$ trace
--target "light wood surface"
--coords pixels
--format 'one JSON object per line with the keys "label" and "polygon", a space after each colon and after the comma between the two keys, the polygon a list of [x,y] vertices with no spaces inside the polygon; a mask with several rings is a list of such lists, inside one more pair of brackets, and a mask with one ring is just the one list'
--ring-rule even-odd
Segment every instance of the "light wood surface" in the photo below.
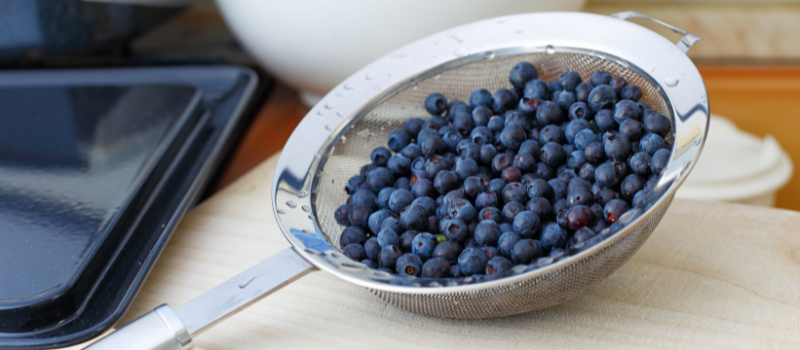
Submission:
{"label": "light wood surface", "polygon": [[[431,349],[628,348],[747,348],[800,348],[800,220],[798,212],[715,203],[675,200],[656,231],[642,249],[620,270],[584,296],[554,308],[513,317],[481,320],[451,320],[414,314],[388,305],[363,289],[318,271],[306,276],[195,338],[200,349]],[[270,206],[271,179],[277,159],[273,157],[190,212],[182,222],[122,323],[126,323],[165,302],[176,307],[288,246],[277,227]]]}

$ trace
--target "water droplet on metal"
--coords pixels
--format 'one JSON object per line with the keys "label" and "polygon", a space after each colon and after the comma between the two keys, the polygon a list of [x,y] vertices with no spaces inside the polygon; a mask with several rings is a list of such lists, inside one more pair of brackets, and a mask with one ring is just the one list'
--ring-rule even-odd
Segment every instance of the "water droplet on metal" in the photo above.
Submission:
{"label": "water droplet on metal", "polygon": [[505,17],[501,17],[496,20],[497,25],[498,24],[504,24],[502,23],[506,22],[507,18]]}
{"label": "water droplet on metal", "polygon": [[522,28],[515,28],[514,31],[514,33],[519,34],[523,32],[525,30]]}
{"label": "water droplet on metal", "polygon": [[412,89],[412,90],[417,91],[418,89],[418,85],[414,85]]}
{"label": "water droplet on metal", "polygon": [[329,110],[334,108],[334,105],[329,103],[327,103],[323,106],[327,109],[329,109]]}
{"label": "water droplet on metal", "polygon": [[354,86],[349,84],[346,84],[342,87],[346,90],[353,90],[355,87]]}
{"label": "water droplet on metal", "polygon": [[703,94],[702,96],[701,94],[701,102],[706,103],[708,102],[707,95]]}
{"label": "water droplet on metal", "polygon": [[323,114],[323,111],[319,110],[318,110],[316,114],[320,116],[324,115]]}
{"label": "water droplet on metal", "polygon": [[491,60],[491,59],[495,58],[496,55],[495,52],[491,51],[488,51],[484,53],[484,55],[487,60]]}
{"label": "water droplet on metal", "polygon": [[325,125],[324,128],[328,131],[332,131],[332,129],[329,125]]}
{"label": "water droplet on metal", "polygon": [[282,215],[286,213],[285,211],[281,209],[277,209],[277,213]]}
{"label": "water droplet on metal", "polygon": [[304,229],[301,231],[307,234],[312,234],[314,233],[310,230],[308,229]]}
{"label": "water droplet on metal", "polygon": [[291,208],[296,208],[297,204],[292,200],[290,200],[285,203],[285,204]]}
{"label": "water droplet on metal", "polygon": [[342,117],[343,115],[344,114],[340,111],[337,111],[336,114],[337,116]]}
{"label": "water droplet on metal", "polygon": [[313,249],[309,248],[305,248],[304,251],[310,254],[315,255],[321,255],[321,253]]}
{"label": "water droplet on metal", "polygon": [[346,144],[347,142],[347,138],[344,136],[343,137],[342,135],[341,140],[340,142],[343,144]]}
{"label": "water droplet on metal", "polygon": [[679,79],[675,78],[666,78],[665,81],[666,86],[670,87],[674,87],[678,85],[679,81]]}
{"label": "water droplet on metal", "polygon": [[464,39],[463,35],[459,32],[452,32],[448,33],[448,36],[459,43],[462,43]]}
{"label": "water droplet on metal", "polygon": [[440,74],[437,74],[434,78],[434,80],[439,80],[440,78]]}
{"label": "water droplet on metal", "polygon": [[555,52],[555,48],[551,45],[547,45],[545,48],[545,52],[549,54],[554,54]]}
{"label": "water droplet on metal", "polygon": [[373,75],[369,73],[367,75],[366,73],[365,79],[367,80],[371,80],[373,77]]}
{"label": "water droplet on metal", "polygon": [[311,209],[308,205],[304,205],[300,208],[305,212],[307,212],[307,213],[311,211]]}
{"label": "water droplet on metal", "polygon": [[457,57],[463,57],[467,55],[467,52],[461,47],[457,47],[453,52],[453,54]]}
{"label": "water droplet on metal", "polygon": [[516,273],[520,273],[524,272],[527,268],[527,266],[523,265],[518,265],[513,268],[512,267],[512,272]]}

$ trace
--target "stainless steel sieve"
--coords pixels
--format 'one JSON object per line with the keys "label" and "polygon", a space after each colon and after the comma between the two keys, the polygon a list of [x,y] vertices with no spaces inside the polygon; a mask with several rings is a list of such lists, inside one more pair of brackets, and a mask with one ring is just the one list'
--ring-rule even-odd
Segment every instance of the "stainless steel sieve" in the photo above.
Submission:
{"label": "stainless steel sieve", "polygon": [[[544,13],[524,14],[475,22],[427,37],[397,50],[367,66],[336,87],[311,110],[290,137],[279,160],[273,182],[273,207],[282,231],[293,246],[175,310],[165,304],[89,347],[93,349],[119,348],[144,349],[187,349],[194,346],[190,337],[316,268],[363,287],[390,303],[413,312],[451,318],[485,318],[512,315],[554,306],[576,297],[614,272],[641,247],[663,216],[676,191],[700,155],[708,126],[709,108],[705,87],[698,71],[684,53],[701,38],[638,13],[624,12],[609,17],[579,13]],[[592,72],[603,69],[643,88],[643,101],[672,119],[672,133],[667,139],[673,144],[671,159],[655,189],[637,206],[621,217],[615,230],[603,230],[605,240],[570,258],[535,269],[517,265],[510,277],[477,283],[470,277],[458,279],[428,279],[401,277],[374,270],[341,254],[338,244],[342,229],[333,218],[333,211],[347,200],[343,187],[362,165],[369,164],[371,149],[385,144],[389,133],[411,117],[428,117],[421,103],[431,92],[441,92],[449,99],[466,100],[475,88],[494,90],[511,87],[507,77],[512,65],[524,60],[535,64],[542,79],[550,81],[573,69],[587,81]],[[650,30],[623,20],[631,16],[652,20],[684,35],[677,46]]]}

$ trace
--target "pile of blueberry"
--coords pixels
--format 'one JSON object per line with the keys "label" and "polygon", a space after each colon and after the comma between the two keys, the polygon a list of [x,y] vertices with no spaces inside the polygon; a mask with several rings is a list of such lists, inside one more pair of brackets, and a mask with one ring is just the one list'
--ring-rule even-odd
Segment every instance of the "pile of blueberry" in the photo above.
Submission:
{"label": "pile of blueberry", "polygon": [[607,71],[595,71],[587,82],[576,72],[570,70],[551,83],[538,78],[538,71],[531,63],[521,62],[512,67],[509,78],[513,88],[490,92],[482,88],[472,92],[467,103],[456,100],[448,102],[442,94],[433,93],[424,100],[425,109],[432,115],[427,120],[413,118],[406,121],[403,129],[395,130],[388,136],[388,147],[377,147],[371,154],[371,162],[347,182],[348,201],[334,212],[336,221],[346,227],[339,240],[344,254],[371,267],[399,275],[432,278],[472,277],[485,280],[509,275],[511,270],[524,271],[541,267],[582,251],[605,238],[609,228],[630,208],[635,207],[655,185],[670,156],[671,145],[664,140],[671,128],[670,120],[640,101],[643,90],[620,77],[612,77]]}

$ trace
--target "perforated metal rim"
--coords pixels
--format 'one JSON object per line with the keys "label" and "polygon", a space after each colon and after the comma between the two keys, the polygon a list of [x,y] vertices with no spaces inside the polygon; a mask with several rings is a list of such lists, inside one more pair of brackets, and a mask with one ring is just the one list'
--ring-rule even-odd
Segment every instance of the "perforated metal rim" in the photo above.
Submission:
{"label": "perforated metal rim", "polygon": [[[510,17],[503,21],[512,27],[517,23],[536,23],[539,33],[531,36],[498,35],[489,29],[497,19],[478,22],[438,34],[407,46],[375,62],[347,80],[322,100],[307,116],[289,140],[279,163],[274,184],[274,203],[279,222],[288,238],[303,256],[320,268],[350,282],[380,291],[405,295],[457,294],[484,291],[535,276],[540,276],[568,265],[572,259],[537,270],[535,275],[526,275],[472,285],[443,288],[420,288],[396,286],[362,280],[340,270],[346,261],[336,263],[337,259],[303,250],[320,242],[308,240],[308,236],[324,239],[318,229],[317,218],[290,208],[307,203],[310,212],[312,180],[318,176],[320,160],[328,156],[333,140],[359,117],[355,111],[363,111],[365,105],[379,103],[423,77],[435,76],[436,69],[448,70],[461,65],[486,59],[486,52],[502,53],[519,47],[524,52],[546,52],[550,47],[558,53],[568,47],[608,58],[623,55],[619,62],[642,71],[651,66],[655,69],[644,75],[660,88],[667,77],[682,76],[683,85],[662,90],[675,119],[676,131],[675,151],[667,172],[659,187],[664,196],[638,220],[616,235],[583,253],[577,258],[590,256],[622,239],[646,218],[669,202],[677,186],[684,178],[699,153],[707,128],[708,105],[702,80],[691,62],[670,43],[650,31],[632,24],[596,15],[564,13],[549,14],[529,14]],[[453,37],[458,42],[468,42],[470,38],[487,39],[487,45],[480,40],[473,46],[458,45],[464,58],[455,59],[446,58],[400,63],[396,60],[413,56],[415,52],[429,52],[442,55],[449,54],[451,48],[434,47]],[[590,35],[581,29],[598,27],[624,32],[634,42],[646,42],[650,45],[646,54],[636,53],[637,45],[621,44]],[[301,239],[303,229],[313,233]],[[340,123],[333,127],[324,123],[332,123],[331,119]],[[388,72],[394,72],[397,76],[381,76]],[[355,97],[353,91],[364,91]],[[564,23],[570,23],[571,28],[564,28]],[[392,82],[390,89],[382,86]],[[553,43],[566,43],[560,47]],[[326,132],[318,132],[322,126]]]}

